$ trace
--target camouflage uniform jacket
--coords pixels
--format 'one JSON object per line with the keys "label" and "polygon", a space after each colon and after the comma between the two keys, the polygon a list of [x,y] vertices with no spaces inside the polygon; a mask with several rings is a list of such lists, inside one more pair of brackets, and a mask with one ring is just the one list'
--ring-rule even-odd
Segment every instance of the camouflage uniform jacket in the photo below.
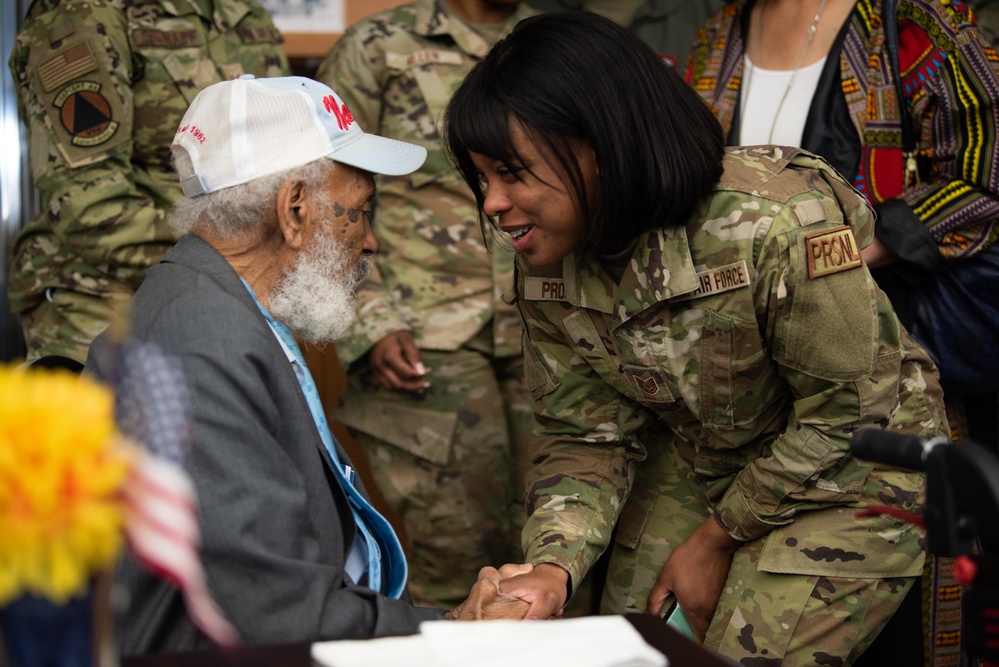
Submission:
{"label": "camouflage uniform jacket", "polygon": [[18,235],[9,292],[14,311],[24,313],[40,303],[49,287],[100,296],[115,293],[130,295],[141,282],[149,266],[159,261],[176,239],[167,222],[170,207],[182,194],[170,161],[170,144],[189,102],[206,86],[248,72],[264,78],[289,72],[280,34],[256,0],[214,0],[186,0],[36,0],[28,12],[8,62],[18,89],[21,116],[28,126],[31,173],[40,192],[43,211]]}
{"label": "camouflage uniform jacket", "polygon": [[913,530],[889,543],[874,531],[856,533],[853,514],[837,509],[883,494],[911,507],[923,482],[920,474],[891,470],[881,473],[847,455],[849,434],[865,424],[937,436],[947,432],[941,394],[930,360],[901,329],[885,296],[877,289],[858,252],[872,239],[873,215],[865,200],[821,160],[796,148],[728,149],[721,182],[687,225],[652,230],[641,235],[618,283],[598,263],[573,253],[553,276],[533,275],[519,263],[518,291],[526,328],[525,359],[528,385],[535,399],[535,434],[541,451],[527,481],[529,519],[523,535],[528,560],[562,565],[577,582],[604,548],[624,506],[643,503],[639,493],[629,498],[636,469],[650,447],[676,447],[694,469],[706,501],[727,531],[739,540],[769,539],[763,557],[776,571],[803,572],[815,564],[783,544],[802,533],[852,534],[849,544],[829,538],[821,548],[848,546],[859,558],[831,561],[822,573],[854,573],[860,568],[875,576],[914,576],[923,558]]}
{"label": "camouflage uniform jacket", "polygon": [[[421,0],[370,16],[348,29],[319,69],[318,78],[337,91],[363,129],[424,146],[429,156],[419,171],[403,177],[379,177],[373,227],[380,246],[371,271],[358,292],[358,318],[348,335],[336,343],[338,356],[346,364],[363,356],[374,344],[392,332],[411,330],[420,348],[446,351],[458,349],[492,320],[495,356],[519,355],[522,326],[514,308],[502,300],[512,292],[513,252],[493,237],[491,254],[483,240],[474,199],[444,154],[437,122],[450,95],[471,67],[487,53],[490,45],[468,26],[452,18],[441,6],[441,0]],[[522,5],[503,25],[502,35],[531,12]]]}

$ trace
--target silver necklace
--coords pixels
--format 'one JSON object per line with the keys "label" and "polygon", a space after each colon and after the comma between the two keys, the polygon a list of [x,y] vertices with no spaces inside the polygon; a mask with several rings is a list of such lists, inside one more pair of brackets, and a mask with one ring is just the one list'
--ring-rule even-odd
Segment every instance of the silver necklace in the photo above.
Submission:
{"label": "silver necklace", "polygon": [[[816,33],[819,20],[828,0],[821,0],[807,33],[804,44],[798,56],[773,118],[768,135],[768,143],[772,143],[776,124],[786,100],[794,84],[796,76],[801,64]],[[755,64],[750,69],[745,83],[746,87],[745,100],[748,102]],[[760,15],[759,26],[760,44],[762,44],[764,29],[765,6],[762,6]],[[740,115],[740,132],[742,127],[747,105],[743,103]]]}

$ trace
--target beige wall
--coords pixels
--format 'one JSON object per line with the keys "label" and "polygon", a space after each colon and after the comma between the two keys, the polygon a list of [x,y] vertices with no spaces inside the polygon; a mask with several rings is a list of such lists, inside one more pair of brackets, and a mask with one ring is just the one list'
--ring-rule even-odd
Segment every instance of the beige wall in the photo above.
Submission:
{"label": "beige wall", "polygon": [[[308,58],[324,57],[339,36],[337,33],[287,33],[285,45],[288,56],[295,61]],[[348,26],[367,16],[387,8],[408,2],[410,0],[344,0],[345,12],[345,24]],[[297,61],[292,65],[300,65]]]}

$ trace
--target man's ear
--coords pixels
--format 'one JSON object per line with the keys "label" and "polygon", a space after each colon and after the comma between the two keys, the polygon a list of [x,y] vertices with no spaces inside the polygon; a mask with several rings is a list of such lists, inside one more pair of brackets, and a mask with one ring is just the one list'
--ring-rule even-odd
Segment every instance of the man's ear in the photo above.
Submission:
{"label": "man's ear", "polygon": [[295,250],[299,249],[304,241],[306,231],[311,221],[313,198],[309,196],[307,185],[303,180],[289,177],[278,188],[276,200],[276,209],[279,228],[286,244]]}

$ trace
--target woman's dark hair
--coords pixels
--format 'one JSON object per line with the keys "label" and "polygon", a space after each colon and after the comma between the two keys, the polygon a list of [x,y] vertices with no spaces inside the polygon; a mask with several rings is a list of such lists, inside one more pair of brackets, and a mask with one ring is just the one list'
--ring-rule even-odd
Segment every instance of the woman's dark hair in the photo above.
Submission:
{"label": "woman's dark hair", "polygon": [[[609,20],[582,10],[539,15],[523,20],[474,67],[451,98],[444,115],[445,149],[475,196],[484,225],[484,194],[470,151],[501,161],[508,167],[524,165],[512,143],[509,121],[517,121],[537,145],[549,149],[568,176],[583,212],[583,235],[589,251],[611,253],[624,249],[637,235],[655,227],[686,224],[696,207],[720,180],[725,142],[720,125],[702,99],[638,37]],[[594,150],[599,171],[599,190],[591,210],[582,175],[572,153],[573,142],[581,140]]]}

